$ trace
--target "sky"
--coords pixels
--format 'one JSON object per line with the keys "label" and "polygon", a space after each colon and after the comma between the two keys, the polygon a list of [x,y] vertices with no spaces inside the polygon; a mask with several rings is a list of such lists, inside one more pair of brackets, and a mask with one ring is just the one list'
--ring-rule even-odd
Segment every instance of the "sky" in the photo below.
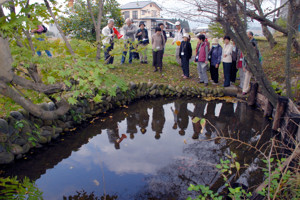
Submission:
{"label": "sky", "polygon": [[[171,13],[170,12],[166,10],[166,8],[171,9],[177,9],[182,7],[182,5],[179,0],[151,0],[155,2],[160,6],[161,6],[163,10],[161,14],[164,18],[179,18],[181,17],[177,14]],[[190,27],[193,28],[207,26],[208,22],[206,23],[204,23],[202,22],[207,20],[203,19],[202,20],[197,22],[193,21],[189,21]],[[265,0],[264,7],[266,8],[270,7],[274,7],[274,4],[272,0]],[[141,1],[139,0],[116,0],[122,5],[123,5],[130,2],[137,1]],[[258,27],[260,26],[259,23],[255,22],[248,25],[251,27]],[[32,0],[32,2],[39,2],[43,0],[41,0]],[[66,1],[64,0],[57,0],[57,1],[62,3]],[[173,3],[176,2],[178,3]]]}

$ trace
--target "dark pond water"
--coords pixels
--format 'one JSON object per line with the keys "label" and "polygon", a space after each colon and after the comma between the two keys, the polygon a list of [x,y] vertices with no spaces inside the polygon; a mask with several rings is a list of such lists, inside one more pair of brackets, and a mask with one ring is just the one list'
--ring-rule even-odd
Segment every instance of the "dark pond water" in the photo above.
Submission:
{"label": "dark pond water", "polygon": [[[226,136],[238,137],[242,140],[250,143],[256,140],[270,122],[262,118],[262,113],[249,107],[242,103],[206,102],[195,99],[185,99],[173,100],[157,99],[155,100],[142,100],[125,108],[120,108],[109,114],[100,117],[88,126],[64,136],[54,143],[33,152],[25,159],[20,160],[11,165],[1,167],[6,176],[16,175],[21,178],[27,176],[36,181],[37,186],[41,189],[46,200],[62,199],[86,194],[85,200],[91,194],[100,197],[105,194],[120,200],[149,199],[186,199],[190,193],[187,189],[190,184],[205,184],[216,190],[224,185],[222,178],[215,167],[221,158],[226,160],[226,154],[236,152],[238,162],[250,164],[250,168],[241,170],[241,177],[237,180],[251,187],[261,181],[262,176],[255,171],[257,163],[254,153],[243,147],[237,148],[237,144],[232,144],[225,140],[208,140],[217,137],[216,129]],[[195,117],[208,119],[213,125],[207,123],[202,129],[200,123],[195,123]],[[268,137],[270,131],[268,127],[260,139],[262,143]],[[123,134],[127,136],[118,146],[116,142]]]}

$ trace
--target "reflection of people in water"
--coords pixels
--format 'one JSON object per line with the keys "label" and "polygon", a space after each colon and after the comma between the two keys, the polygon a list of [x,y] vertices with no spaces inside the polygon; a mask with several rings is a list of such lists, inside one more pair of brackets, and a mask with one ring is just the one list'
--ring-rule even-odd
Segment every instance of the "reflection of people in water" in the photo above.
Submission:
{"label": "reflection of people in water", "polygon": [[[215,114],[216,104],[218,103],[214,102],[209,102],[207,106],[207,111],[205,117],[209,122],[214,123],[218,120],[218,119]],[[211,139],[211,137],[212,133],[216,131],[214,127],[209,123],[207,123],[206,126],[206,130],[205,137],[206,135],[207,139]]]}
{"label": "reflection of people in water", "polygon": [[194,133],[192,137],[194,139],[198,139],[202,129],[201,122],[200,124],[202,117],[203,119],[204,114],[204,110],[206,105],[206,102],[196,102],[198,103],[194,103],[194,111],[192,112],[188,110],[188,115],[191,116],[192,120],[192,122]]}
{"label": "reflection of people in water", "polygon": [[179,134],[183,136],[184,134],[185,136],[185,130],[187,129],[189,121],[187,106],[187,102],[185,101],[178,101],[179,105],[178,119],[178,126],[180,129]]}
{"label": "reflection of people in water", "polygon": [[152,130],[156,133],[155,135],[155,139],[159,139],[163,129],[165,122],[165,117],[164,113],[163,102],[159,101],[156,101],[156,104],[153,105],[153,111],[152,120],[151,127],[152,125]]}
{"label": "reflection of people in water", "polygon": [[136,127],[138,122],[136,116],[136,114],[134,113],[129,113],[128,117],[126,118],[127,122],[127,133],[131,134],[130,135],[130,139],[134,139],[134,133],[135,135],[138,131],[137,132],[137,127]]}
{"label": "reflection of people in water", "polygon": [[174,104],[174,108],[175,106],[174,110],[172,106],[171,109],[171,110],[174,116],[174,122],[173,129],[176,130],[178,125],[178,115],[180,107],[180,104],[179,103],[175,101]]}
{"label": "reflection of people in water", "polygon": [[144,134],[145,134],[147,130],[146,129],[148,125],[149,121],[149,116],[147,108],[144,103],[139,103],[138,106],[137,110],[138,114],[137,116],[138,124],[140,128],[141,133]]}

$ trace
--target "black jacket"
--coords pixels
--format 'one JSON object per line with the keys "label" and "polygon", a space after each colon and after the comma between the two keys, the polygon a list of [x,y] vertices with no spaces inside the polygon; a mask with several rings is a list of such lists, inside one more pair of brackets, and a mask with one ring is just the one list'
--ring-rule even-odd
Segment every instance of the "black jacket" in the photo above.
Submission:
{"label": "black jacket", "polygon": [[[179,55],[181,59],[183,58],[187,58],[188,60],[191,59],[192,55],[192,50],[191,43],[189,42],[182,41],[180,47]],[[182,52],[184,52],[184,55],[182,55]]]}
{"label": "black jacket", "polygon": [[143,31],[140,29],[138,29],[136,36],[136,37],[141,45],[141,43],[145,44],[149,44],[149,40],[148,33],[147,29],[144,29],[145,33],[145,35],[144,39],[142,35],[140,35],[138,36],[139,33]]}
{"label": "black jacket", "polygon": [[165,29],[164,31],[163,29],[162,33],[165,39],[165,42],[167,42],[167,37]]}

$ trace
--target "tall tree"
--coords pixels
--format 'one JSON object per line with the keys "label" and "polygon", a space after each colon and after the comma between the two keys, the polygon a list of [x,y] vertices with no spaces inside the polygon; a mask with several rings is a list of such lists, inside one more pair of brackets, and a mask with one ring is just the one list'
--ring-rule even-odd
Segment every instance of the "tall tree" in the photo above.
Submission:
{"label": "tall tree", "polygon": [[46,6],[48,11],[49,12],[51,16],[54,21],[55,25],[59,31],[59,32],[63,39],[71,55],[75,55],[74,51],[71,46],[69,42],[61,28],[56,18],[56,17],[52,11],[52,9],[48,1],[49,0],[44,0]]}
{"label": "tall tree", "polygon": [[97,22],[95,19],[94,14],[92,10],[92,6],[91,5],[90,0],[87,0],[88,9],[92,19],[96,32],[96,36],[97,50],[97,54],[96,56],[97,60],[100,60],[101,56],[101,24],[103,12],[103,0],[99,0],[98,5],[98,13]]}

